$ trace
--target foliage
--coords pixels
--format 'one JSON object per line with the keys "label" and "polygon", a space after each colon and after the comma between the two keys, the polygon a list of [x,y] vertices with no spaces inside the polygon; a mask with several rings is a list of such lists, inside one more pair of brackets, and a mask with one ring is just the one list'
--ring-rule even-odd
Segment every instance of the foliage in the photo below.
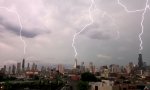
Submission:
{"label": "foliage", "polygon": [[77,90],[88,90],[88,86],[89,88],[88,83],[89,82],[80,81],[79,81],[77,85]]}
{"label": "foliage", "polygon": [[127,79],[123,76],[119,76],[121,77],[118,79],[125,80]]}
{"label": "foliage", "polygon": [[10,77],[0,76],[0,81],[9,81],[16,80],[16,77]]}
{"label": "foliage", "polygon": [[39,76],[35,75],[33,78],[33,80],[39,80]]}
{"label": "foliage", "polygon": [[5,85],[6,90],[16,90],[16,88],[19,90],[23,90],[24,88],[28,88],[32,90],[34,89],[35,90],[56,90],[64,85],[64,83],[62,83],[62,82],[58,84],[59,83],[54,82],[50,82],[52,83],[48,82],[48,80],[45,80],[41,82],[42,81],[37,81],[33,80],[35,81],[18,81],[20,82],[16,81],[10,81],[12,82],[8,81],[6,82]]}
{"label": "foliage", "polygon": [[84,72],[86,73],[81,74],[81,79],[82,81],[93,82],[97,81],[97,79],[95,75],[89,72]]}

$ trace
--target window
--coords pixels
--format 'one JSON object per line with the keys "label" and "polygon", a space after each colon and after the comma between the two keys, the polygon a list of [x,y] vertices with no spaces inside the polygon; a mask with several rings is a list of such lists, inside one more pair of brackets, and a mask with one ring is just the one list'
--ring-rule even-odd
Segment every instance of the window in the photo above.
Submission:
{"label": "window", "polygon": [[127,88],[123,88],[123,90],[127,90]]}
{"label": "window", "polygon": [[95,90],[98,90],[98,86],[95,86]]}

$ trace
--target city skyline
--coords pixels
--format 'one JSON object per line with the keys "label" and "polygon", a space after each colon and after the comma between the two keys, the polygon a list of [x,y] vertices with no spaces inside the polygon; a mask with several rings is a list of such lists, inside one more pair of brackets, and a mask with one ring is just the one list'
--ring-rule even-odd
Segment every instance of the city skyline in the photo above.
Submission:
{"label": "city skyline", "polygon": [[[55,66],[50,66],[52,65],[47,66],[43,66],[39,68],[37,64],[33,62],[33,64],[32,65],[23,58],[22,63],[17,63],[16,65],[8,66],[4,65],[0,70],[0,74],[1,78],[0,87],[3,90],[7,89],[9,90],[14,89],[12,88],[22,90],[26,88],[31,89],[35,89],[45,90],[46,87],[49,90],[53,89],[56,90],[78,90],[77,87],[80,90],[87,90],[86,86],[87,87],[88,85],[89,90],[101,90],[97,88],[103,88],[102,90],[125,90],[124,89],[128,90],[132,89],[133,90],[142,89],[140,90],[145,90],[149,89],[148,84],[149,86],[150,76],[150,66],[148,65],[143,61],[142,54],[139,54],[137,62],[139,63],[137,64],[132,63],[134,62],[129,62],[126,66],[122,66],[115,64],[99,66],[98,67],[92,62],[88,62],[90,63],[86,64],[83,62],[80,63],[82,64],[78,64],[78,62],[76,58],[74,62],[76,64],[72,65],[72,68],[67,68],[62,64],[58,64]],[[83,85],[79,82],[85,83],[86,81],[87,86],[85,84],[82,86]],[[81,87],[84,87],[86,89],[81,89]],[[111,87],[116,87],[114,88],[109,88]],[[52,85],[55,84],[55,86]],[[61,86],[59,85],[62,84]]]}
{"label": "city skyline", "polygon": [[[10,12],[4,8],[0,8],[0,62],[0,66],[3,67],[3,65],[16,63],[25,58],[27,62],[49,63],[66,64],[74,65],[74,51],[71,45],[72,43],[73,35],[81,30],[84,26],[90,22],[88,12],[91,2],[86,0],[78,0],[74,1],[72,0],[68,1],[64,0],[59,1],[51,0],[41,0],[33,1],[35,0],[27,1],[26,0],[20,1],[19,0],[9,1],[10,0],[5,1],[1,0],[0,3],[0,7],[8,8],[15,11],[20,15],[20,19],[22,24],[22,38],[26,43],[27,47],[24,55],[24,46],[20,38],[20,27],[18,19],[15,13]],[[87,27],[77,38],[75,44],[78,54],[77,58],[78,62],[92,62],[98,65],[106,65],[114,63],[115,64],[125,65],[129,62],[134,62],[136,65],[138,60],[139,48],[140,42],[138,36],[141,31],[141,27],[140,25],[142,12],[128,13],[124,10],[124,8],[117,4],[117,0],[95,0],[96,7],[95,11],[92,11],[93,20],[93,24]],[[145,15],[144,26],[144,32],[142,36],[143,44],[143,49],[141,52],[143,56],[143,60],[149,64],[150,55],[149,57],[150,49],[149,50],[150,43],[148,39],[150,38],[149,34],[150,10],[147,10]],[[128,7],[129,10],[144,9],[146,0],[143,1],[139,0],[133,0],[131,1],[119,0]],[[117,31],[119,32],[119,37],[117,32]],[[150,1],[148,3],[150,6]]]}
{"label": "city skyline", "polygon": [[23,57],[22,61],[20,61],[16,63],[9,64],[3,65],[4,66],[0,67],[2,72],[3,71],[8,71],[8,73],[11,69],[12,67],[12,72],[15,72],[17,75],[17,73],[19,74],[23,72],[33,70],[33,71],[36,70],[40,71],[40,69],[44,68],[42,67],[47,68],[62,70],[58,68],[62,68],[62,67],[66,69],[78,69],[80,68],[89,66],[90,67],[92,66],[93,68],[93,65],[95,70],[100,68],[101,67],[110,67],[115,65],[116,66],[119,68],[123,68],[121,67],[125,68],[132,65],[134,68],[138,67],[140,69],[144,69],[144,67],[148,67],[150,65],[147,65],[147,62],[143,61],[142,54],[139,54],[138,59],[136,63],[132,62],[129,62],[125,65],[120,65],[112,63],[112,64],[97,65],[91,61],[92,62],[78,62],[78,60],[76,59],[74,60],[74,64],[63,64],[57,63],[55,64],[51,63],[43,64],[35,62],[32,62],[26,61]]}

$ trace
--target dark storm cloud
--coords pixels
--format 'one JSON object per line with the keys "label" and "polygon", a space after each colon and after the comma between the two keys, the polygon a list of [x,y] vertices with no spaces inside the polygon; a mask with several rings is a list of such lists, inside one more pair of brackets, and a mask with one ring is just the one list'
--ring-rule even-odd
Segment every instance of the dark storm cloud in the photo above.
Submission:
{"label": "dark storm cloud", "polygon": [[[0,18],[0,25],[4,27],[5,29],[6,30],[17,35],[20,35],[20,29],[21,31],[21,35],[24,37],[29,38],[33,38],[39,35],[40,34],[44,33],[43,32],[39,32],[42,30],[36,29],[35,29],[28,31],[23,28],[22,31],[20,26],[18,26],[14,25],[10,23],[4,21],[3,18]],[[49,33],[51,32],[47,32],[45,33]]]}
{"label": "dark storm cloud", "polygon": [[83,33],[82,31],[82,34],[87,36],[88,37],[92,39],[103,40],[109,40],[113,38],[115,38],[116,34],[116,32],[113,25],[113,28],[110,23],[106,25],[108,25],[109,26],[103,25],[101,26],[100,24],[96,23],[94,23],[94,24],[88,27],[87,28]]}
{"label": "dark storm cloud", "polygon": [[105,33],[101,31],[95,31],[97,30],[93,31],[90,31],[87,36],[92,39],[103,40],[107,40],[111,39],[111,36],[109,34],[105,34]]}
{"label": "dark storm cloud", "polygon": [[[6,30],[7,30],[17,35],[20,35],[20,27],[13,26],[13,25],[8,24],[6,25],[5,26]],[[27,38],[33,38],[39,34],[37,32],[27,31],[23,29],[21,33],[21,35]]]}

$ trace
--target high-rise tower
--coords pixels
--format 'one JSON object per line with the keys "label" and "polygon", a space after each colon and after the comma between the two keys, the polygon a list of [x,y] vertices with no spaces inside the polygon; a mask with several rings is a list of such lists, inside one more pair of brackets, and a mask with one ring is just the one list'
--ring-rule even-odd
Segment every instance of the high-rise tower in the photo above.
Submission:
{"label": "high-rise tower", "polygon": [[142,68],[143,66],[142,54],[139,54],[138,60],[138,64],[139,68]]}
{"label": "high-rise tower", "polygon": [[15,75],[16,73],[16,66],[14,64],[12,67],[12,74]]}
{"label": "high-rise tower", "polygon": [[28,71],[30,71],[30,63],[28,63],[27,68]]}
{"label": "high-rise tower", "polygon": [[75,57],[75,62],[73,67],[74,67],[75,70],[77,67],[77,59]]}
{"label": "high-rise tower", "polygon": [[23,57],[22,66],[22,70],[24,73],[25,67],[25,59]]}
{"label": "high-rise tower", "polygon": [[21,63],[18,62],[17,65],[17,74],[20,74],[21,72]]}

